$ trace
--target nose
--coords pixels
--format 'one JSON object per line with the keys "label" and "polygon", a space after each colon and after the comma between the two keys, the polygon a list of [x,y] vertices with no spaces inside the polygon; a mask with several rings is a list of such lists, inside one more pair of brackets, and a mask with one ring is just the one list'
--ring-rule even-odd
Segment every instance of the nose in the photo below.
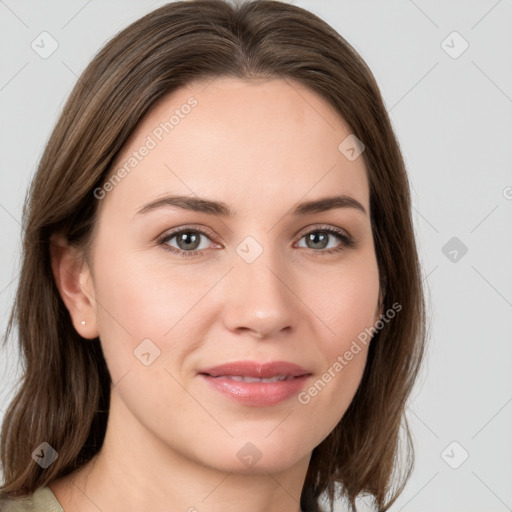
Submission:
{"label": "nose", "polygon": [[233,268],[226,277],[224,288],[225,298],[223,310],[224,322],[226,328],[233,332],[240,333],[246,333],[258,339],[276,338],[286,332],[290,335],[296,328],[301,314],[300,309],[301,303],[294,292],[294,286],[290,270],[286,271],[283,264],[269,250],[265,250],[254,262],[249,263],[235,255]]}

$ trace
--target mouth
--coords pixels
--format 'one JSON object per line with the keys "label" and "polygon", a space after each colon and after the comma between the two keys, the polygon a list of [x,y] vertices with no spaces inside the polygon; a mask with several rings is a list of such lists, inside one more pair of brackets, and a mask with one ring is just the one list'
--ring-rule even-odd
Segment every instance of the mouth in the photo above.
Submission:
{"label": "mouth", "polygon": [[212,377],[237,377],[257,379],[269,379],[284,380],[290,378],[299,377],[310,373],[309,371],[296,364],[290,362],[280,361],[261,363],[253,361],[236,361],[200,370],[198,373],[208,375]]}
{"label": "mouth", "polygon": [[283,375],[278,375],[273,377],[267,378],[261,378],[248,376],[232,375],[221,375],[213,377],[212,375],[208,375],[211,377],[216,378],[224,378],[239,382],[245,382],[249,383],[256,382],[263,382],[268,383],[294,379],[295,377]]}
{"label": "mouth", "polygon": [[312,373],[307,370],[293,363],[281,361],[266,363],[261,363],[250,361],[238,361],[200,370],[198,374],[216,390],[245,405],[262,407],[274,405],[283,401],[298,393]]}

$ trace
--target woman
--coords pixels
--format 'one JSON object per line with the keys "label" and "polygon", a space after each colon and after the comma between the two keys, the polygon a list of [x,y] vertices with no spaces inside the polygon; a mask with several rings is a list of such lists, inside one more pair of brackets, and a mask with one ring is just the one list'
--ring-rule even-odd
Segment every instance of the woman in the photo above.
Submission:
{"label": "woman", "polygon": [[[115,511],[119,510],[192,511],[322,511],[322,498],[342,497],[355,512],[357,497],[372,496],[375,510],[386,511],[400,493],[413,467],[413,453],[404,410],[423,358],[425,321],[420,272],[411,218],[409,188],[403,161],[375,80],[366,65],[346,41],[322,20],[301,8],[272,0],[231,4],[217,0],[196,0],[170,3],[146,15],[113,38],[92,61],[75,86],[46,147],[27,199],[21,278],[8,333],[16,322],[26,368],[20,388],[5,416],[2,433],[3,510]],[[402,421],[409,448],[406,464],[398,458]]]}

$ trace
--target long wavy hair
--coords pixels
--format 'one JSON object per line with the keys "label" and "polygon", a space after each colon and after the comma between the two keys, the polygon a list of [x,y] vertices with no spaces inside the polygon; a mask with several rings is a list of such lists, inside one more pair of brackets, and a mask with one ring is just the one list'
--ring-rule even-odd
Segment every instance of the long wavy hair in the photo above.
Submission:
{"label": "long wavy hair", "polygon": [[[101,448],[105,435],[110,399],[110,377],[99,343],[84,339],[76,332],[53,279],[50,254],[50,235],[62,232],[71,244],[88,253],[98,204],[93,191],[104,183],[119,152],[146,113],[165,95],[195,80],[219,77],[288,79],[303,84],[329,102],[365,146],[364,157],[370,189],[371,222],[385,311],[397,302],[402,306],[400,313],[373,336],[360,385],[346,413],[328,437],[313,450],[301,497],[302,510],[319,511],[326,496],[331,505],[339,497],[348,499],[353,512],[357,512],[356,497],[372,496],[377,510],[386,511],[402,491],[414,467],[414,448],[405,412],[406,402],[418,376],[425,351],[426,319],[420,267],[412,221],[409,183],[404,162],[376,81],[364,61],[342,36],[311,12],[283,2],[268,0],[246,1],[192,0],[172,2],[147,14],[117,34],[97,54],[77,81],[51,134],[27,194],[23,211],[22,271],[4,342],[16,328],[24,374],[3,421],[1,436],[1,461],[5,478],[0,494],[9,497],[25,495],[84,466]],[[44,470],[31,459],[32,451],[45,440],[60,453],[54,464]],[[406,456],[402,457],[402,426],[405,432]]]}

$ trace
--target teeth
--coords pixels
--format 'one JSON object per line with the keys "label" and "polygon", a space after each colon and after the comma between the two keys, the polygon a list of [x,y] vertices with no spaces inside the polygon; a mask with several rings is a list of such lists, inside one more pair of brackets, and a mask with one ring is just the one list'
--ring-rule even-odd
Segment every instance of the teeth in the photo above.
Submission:
{"label": "teeth", "polygon": [[242,376],[224,375],[219,377],[237,381],[250,383],[255,382],[261,382],[268,383],[282,381],[289,379],[289,377],[282,375],[276,376],[269,378],[258,378],[256,377]]}

